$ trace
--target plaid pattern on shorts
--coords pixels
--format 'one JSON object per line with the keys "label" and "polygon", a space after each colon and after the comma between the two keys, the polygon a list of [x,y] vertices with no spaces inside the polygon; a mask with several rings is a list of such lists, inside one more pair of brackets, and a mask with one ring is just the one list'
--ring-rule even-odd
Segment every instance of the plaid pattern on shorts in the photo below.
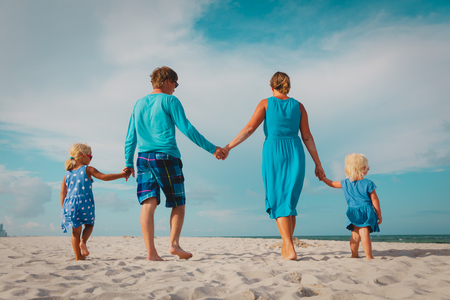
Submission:
{"label": "plaid pattern on shorts", "polygon": [[175,207],[185,205],[185,200],[184,177],[182,171],[182,163],[180,159],[164,153],[154,152],[144,152],[142,153],[138,153],[137,164],[137,196],[140,204],[141,203],[151,197],[156,197],[159,205],[160,203],[160,189],[162,189],[166,197],[166,207]]}

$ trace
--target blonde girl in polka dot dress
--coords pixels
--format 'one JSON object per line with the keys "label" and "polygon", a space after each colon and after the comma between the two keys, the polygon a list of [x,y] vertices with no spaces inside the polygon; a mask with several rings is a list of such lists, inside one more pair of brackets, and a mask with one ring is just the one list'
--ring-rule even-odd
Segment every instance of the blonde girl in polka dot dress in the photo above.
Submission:
{"label": "blonde girl in polka dot dress", "polygon": [[[130,175],[129,171],[116,174],[103,174],[93,167],[89,166],[92,159],[91,147],[86,144],[77,143],[72,146],[69,151],[70,157],[65,163],[67,171],[62,183],[60,199],[61,199],[62,215],[62,230],[65,233],[72,228],[72,244],[76,260],[84,260],[89,254],[86,245],[88,239],[92,233],[95,219],[95,206],[92,188],[92,177],[102,180],[107,181],[123,178],[127,179]],[[84,231],[82,226],[84,224]]]}

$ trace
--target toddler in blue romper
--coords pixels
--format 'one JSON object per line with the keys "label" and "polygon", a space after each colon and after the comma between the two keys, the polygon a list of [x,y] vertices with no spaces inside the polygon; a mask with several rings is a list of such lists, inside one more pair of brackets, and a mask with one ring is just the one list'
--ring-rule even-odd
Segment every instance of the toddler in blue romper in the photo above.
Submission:
{"label": "toddler in blue romper", "polygon": [[320,179],[329,186],[335,188],[342,188],[348,205],[346,228],[352,232],[350,243],[353,258],[359,258],[358,251],[360,241],[361,241],[367,259],[373,259],[372,252],[372,246],[370,237],[370,233],[375,232],[379,232],[380,230],[378,225],[382,223],[381,210],[379,200],[375,191],[376,187],[373,181],[364,178],[369,170],[368,161],[366,157],[362,154],[353,153],[348,155],[345,160],[345,172],[348,178],[341,181],[331,181],[324,176]]}

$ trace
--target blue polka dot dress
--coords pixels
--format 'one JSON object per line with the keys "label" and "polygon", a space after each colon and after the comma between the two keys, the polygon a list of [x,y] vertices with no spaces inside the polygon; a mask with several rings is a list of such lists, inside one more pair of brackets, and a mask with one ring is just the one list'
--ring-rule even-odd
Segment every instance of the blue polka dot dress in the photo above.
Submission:
{"label": "blue polka dot dress", "polygon": [[61,226],[64,233],[73,228],[77,228],[84,224],[94,224],[95,219],[94,200],[92,189],[92,181],[87,177],[86,170],[87,166],[85,165],[76,170],[67,171],[65,177],[65,183],[67,187],[67,193],[62,210],[62,224]]}

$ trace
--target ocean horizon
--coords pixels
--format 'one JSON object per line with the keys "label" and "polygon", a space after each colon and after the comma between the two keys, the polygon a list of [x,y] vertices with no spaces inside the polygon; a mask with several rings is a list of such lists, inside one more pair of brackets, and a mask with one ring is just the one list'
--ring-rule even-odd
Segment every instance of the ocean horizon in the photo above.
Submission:
{"label": "ocean horizon", "polygon": [[[450,244],[450,234],[444,235],[381,235],[371,234],[371,238],[372,242],[404,243],[429,243],[446,244]],[[293,236],[299,239],[316,240],[322,240],[345,241],[349,241],[351,235],[332,235],[322,236]],[[224,238],[251,238],[274,239],[281,239],[281,236],[221,236]]]}

